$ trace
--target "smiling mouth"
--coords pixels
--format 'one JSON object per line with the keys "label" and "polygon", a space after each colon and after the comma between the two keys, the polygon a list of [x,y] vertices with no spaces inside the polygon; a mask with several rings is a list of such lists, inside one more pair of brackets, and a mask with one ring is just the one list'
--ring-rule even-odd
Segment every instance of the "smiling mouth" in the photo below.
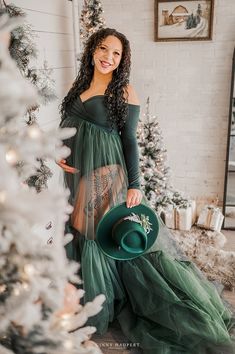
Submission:
{"label": "smiling mouth", "polygon": [[101,62],[102,67],[106,68],[111,66],[112,64],[109,63],[105,61],[101,61],[100,59],[100,64]]}

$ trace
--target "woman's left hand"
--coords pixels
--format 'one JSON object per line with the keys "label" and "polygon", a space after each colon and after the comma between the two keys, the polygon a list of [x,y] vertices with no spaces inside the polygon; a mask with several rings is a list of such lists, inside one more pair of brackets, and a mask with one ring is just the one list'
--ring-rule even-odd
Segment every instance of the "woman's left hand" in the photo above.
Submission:
{"label": "woman's left hand", "polygon": [[127,195],[126,204],[127,208],[130,208],[136,206],[140,204],[143,196],[142,197],[142,192],[138,189],[130,189],[127,191]]}

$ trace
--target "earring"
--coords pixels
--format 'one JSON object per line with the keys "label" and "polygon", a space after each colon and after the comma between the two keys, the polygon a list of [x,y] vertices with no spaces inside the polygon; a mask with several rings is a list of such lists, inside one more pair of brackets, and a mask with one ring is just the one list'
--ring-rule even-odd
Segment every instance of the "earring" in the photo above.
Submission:
{"label": "earring", "polygon": [[94,66],[94,61],[93,57],[91,62],[92,66]]}

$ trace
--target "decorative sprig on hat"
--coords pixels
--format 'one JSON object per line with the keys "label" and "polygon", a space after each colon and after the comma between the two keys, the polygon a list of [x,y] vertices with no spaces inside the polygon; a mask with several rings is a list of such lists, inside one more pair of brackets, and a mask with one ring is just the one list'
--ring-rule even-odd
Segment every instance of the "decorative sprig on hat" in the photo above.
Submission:
{"label": "decorative sprig on hat", "polygon": [[150,223],[149,218],[150,217],[143,214],[140,215],[140,216],[134,213],[130,213],[132,214],[124,218],[124,220],[130,220],[139,223],[144,229],[147,235],[151,230],[154,230],[151,227],[152,223]]}

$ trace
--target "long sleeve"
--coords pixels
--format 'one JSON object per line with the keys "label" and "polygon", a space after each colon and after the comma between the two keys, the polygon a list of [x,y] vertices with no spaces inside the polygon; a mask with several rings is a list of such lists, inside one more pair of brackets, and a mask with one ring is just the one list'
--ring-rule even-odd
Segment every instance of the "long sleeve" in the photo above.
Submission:
{"label": "long sleeve", "polygon": [[139,118],[140,106],[128,104],[128,116],[125,124],[121,131],[121,137],[123,148],[124,156],[126,164],[128,176],[128,183],[129,181],[128,189],[134,188],[136,189],[140,189],[139,166],[139,158],[138,145],[136,135],[137,126]]}

